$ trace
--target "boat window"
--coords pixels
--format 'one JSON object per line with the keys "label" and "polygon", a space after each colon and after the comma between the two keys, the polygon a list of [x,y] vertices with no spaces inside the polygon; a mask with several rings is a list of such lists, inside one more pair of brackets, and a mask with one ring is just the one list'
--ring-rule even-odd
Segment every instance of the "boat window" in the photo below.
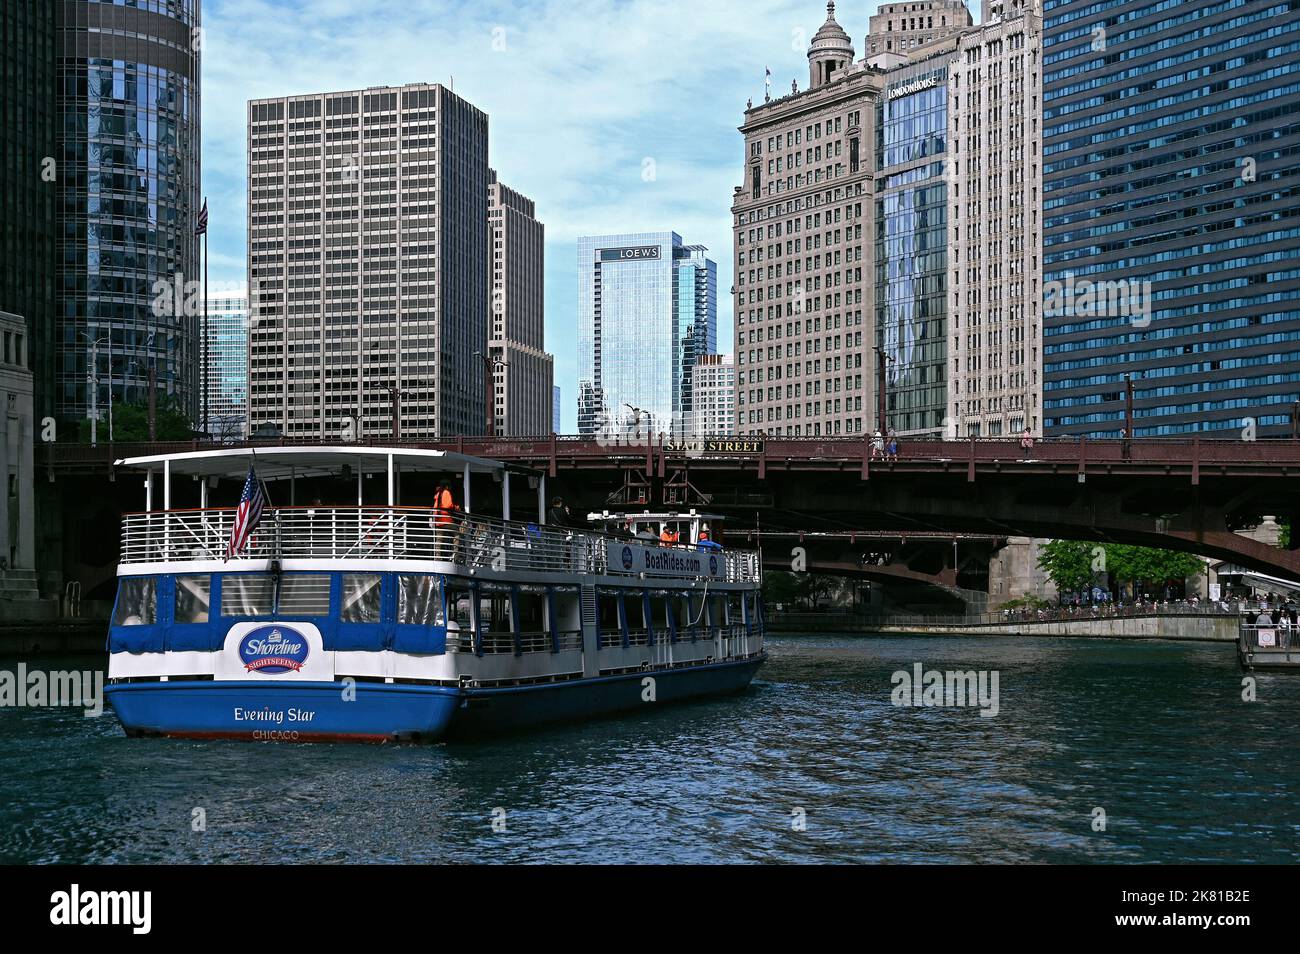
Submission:
{"label": "boat window", "polygon": [[521,590],[516,597],[520,620],[520,631],[527,633],[545,633],[549,631],[546,609],[546,598],[544,593],[537,593]]}
{"label": "boat window", "polygon": [[448,590],[448,605],[451,621],[464,631],[470,630],[472,623],[471,615],[472,603],[472,594],[470,590],[465,588],[454,588]]}
{"label": "boat window", "polygon": [[510,594],[505,591],[487,591],[480,593],[479,606],[479,614],[480,632],[485,633],[503,633],[508,634],[512,632],[510,621]]}
{"label": "boat window", "polygon": [[618,609],[619,594],[615,592],[600,592],[599,597],[599,630],[607,632],[621,632],[621,627]]}
{"label": "boat window", "polygon": [[330,576],[325,574],[310,574],[288,573],[282,577],[278,605],[278,613],[305,616],[322,617],[330,615]]}
{"label": "boat window", "polygon": [[681,598],[677,604],[677,620],[682,629],[705,625],[706,621],[703,615],[703,608],[705,600],[700,593],[682,593]]}
{"label": "boat window", "polygon": [[398,575],[397,580],[397,622],[405,624],[430,625],[443,626],[442,600],[439,579],[429,575]]}
{"label": "boat window", "polygon": [[376,623],[380,622],[381,604],[381,587],[382,577],[377,574],[345,573],[342,577],[342,602],[341,621],[351,623]]}
{"label": "boat window", "polygon": [[742,593],[738,591],[733,591],[728,593],[727,599],[728,615],[728,624],[734,626],[738,626],[743,622],[741,609]]}
{"label": "boat window", "polygon": [[210,595],[211,576],[206,575],[179,575],[175,577],[174,623],[179,624],[209,623]]}
{"label": "boat window", "polygon": [[153,625],[156,621],[156,581],[154,577],[135,577],[121,579],[112,625],[120,626],[141,625]]}
{"label": "boat window", "polygon": [[725,596],[713,595],[709,597],[710,606],[708,624],[714,628],[721,628],[725,623],[726,601]]}
{"label": "boat window", "polygon": [[221,612],[223,616],[235,617],[244,616],[267,616],[273,614],[274,582],[269,574],[225,574],[222,579]]}
{"label": "boat window", "polygon": [[647,618],[646,609],[646,600],[642,592],[628,592],[625,596],[625,605],[629,629],[633,631],[644,632],[650,629],[651,621]]}

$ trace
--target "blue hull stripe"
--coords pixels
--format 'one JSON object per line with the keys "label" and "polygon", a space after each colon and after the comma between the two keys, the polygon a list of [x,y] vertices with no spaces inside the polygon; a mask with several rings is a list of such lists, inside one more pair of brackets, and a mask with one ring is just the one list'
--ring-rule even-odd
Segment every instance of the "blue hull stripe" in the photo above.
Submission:
{"label": "blue hull stripe", "polygon": [[289,683],[193,681],[120,683],[106,687],[107,698],[129,734],[281,741],[431,739],[519,730],[553,722],[580,719],[743,690],[766,658],[765,654],[752,659],[525,686],[465,689],[458,687],[357,682],[353,701],[345,701],[342,683]]}

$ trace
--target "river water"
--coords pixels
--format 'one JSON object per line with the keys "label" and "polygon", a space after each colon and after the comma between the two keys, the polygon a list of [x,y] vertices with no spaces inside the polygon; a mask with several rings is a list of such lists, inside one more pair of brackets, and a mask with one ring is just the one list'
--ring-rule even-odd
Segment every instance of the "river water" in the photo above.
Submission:
{"label": "river water", "polygon": [[[745,695],[475,743],[416,746],[302,745],[126,739],[111,712],[94,719],[70,709],[0,708],[0,860],[8,862],[933,862],[1294,862],[1300,859],[1300,675],[1257,675],[1255,702],[1245,702],[1232,645],[1077,639],[781,636],[768,640],[772,658]],[[891,704],[892,675],[919,663],[927,670],[997,672],[998,714],[987,719],[974,707],[904,707]],[[102,659],[46,658],[26,663],[64,670],[102,665]],[[0,659],[0,669],[14,671],[18,660]]]}

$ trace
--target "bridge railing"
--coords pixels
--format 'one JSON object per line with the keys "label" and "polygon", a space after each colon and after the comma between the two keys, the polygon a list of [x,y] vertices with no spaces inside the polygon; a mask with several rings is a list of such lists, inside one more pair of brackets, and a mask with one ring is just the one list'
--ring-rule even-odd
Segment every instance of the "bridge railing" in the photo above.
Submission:
{"label": "bridge railing", "polygon": [[[449,563],[467,569],[582,574],[630,575],[623,565],[607,565],[607,543],[614,539],[605,535],[417,507],[316,507],[268,508],[244,552],[230,563],[284,559],[344,560],[417,560]],[[234,508],[129,513],[123,519],[120,561],[121,565],[224,560],[236,513]],[[755,582],[759,575],[757,554],[746,550],[709,551],[720,559],[719,576],[727,582]],[[700,555],[693,547],[678,546],[666,549]]]}

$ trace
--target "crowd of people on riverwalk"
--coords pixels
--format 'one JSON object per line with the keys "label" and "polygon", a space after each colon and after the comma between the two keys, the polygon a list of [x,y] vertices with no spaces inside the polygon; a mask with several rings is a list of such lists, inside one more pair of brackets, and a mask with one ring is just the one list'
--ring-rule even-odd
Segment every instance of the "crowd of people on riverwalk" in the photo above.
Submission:
{"label": "crowd of people on riverwalk", "polygon": [[1051,606],[1005,608],[1002,614],[1004,619],[1010,621],[1052,621],[1088,618],[1110,618],[1153,615],[1235,615],[1257,616],[1267,613],[1271,622],[1276,623],[1285,618],[1294,626],[1300,609],[1295,602],[1284,597],[1271,593],[1261,597],[1240,596],[1216,600],[1204,599],[1198,596],[1176,599],[1156,599],[1146,596],[1131,600],[1103,601],[1086,603],[1075,598]]}

